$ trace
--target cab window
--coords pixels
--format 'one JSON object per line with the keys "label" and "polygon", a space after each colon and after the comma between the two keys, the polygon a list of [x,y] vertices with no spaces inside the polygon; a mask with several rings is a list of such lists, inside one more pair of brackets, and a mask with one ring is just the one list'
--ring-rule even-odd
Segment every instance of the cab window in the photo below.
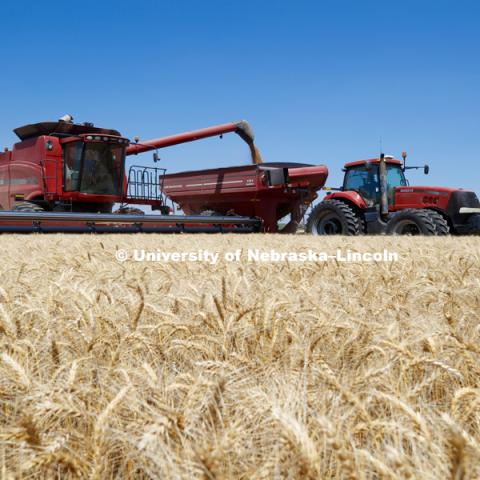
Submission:
{"label": "cab window", "polygon": [[77,191],[79,188],[79,182],[81,166],[83,146],[83,142],[78,141],[66,144],[63,151],[64,159],[64,191]]}
{"label": "cab window", "polygon": [[378,166],[374,165],[360,165],[360,166],[349,168],[346,173],[343,189],[347,191],[352,190],[360,194],[368,205],[375,203],[378,193],[378,188],[379,184],[378,177]]}
{"label": "cab window", "polygon": [[387,164],[387,183],[389,188],[400,186],[406,186],[407,184],[403,171],[399,165],[395,165]]}

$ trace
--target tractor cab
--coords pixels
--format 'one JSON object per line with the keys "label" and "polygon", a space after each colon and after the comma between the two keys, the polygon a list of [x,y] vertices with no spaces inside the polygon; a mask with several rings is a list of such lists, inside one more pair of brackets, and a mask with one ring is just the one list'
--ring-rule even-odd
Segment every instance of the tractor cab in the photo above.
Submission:
{"label": "tractor cab", "polygon": [[[353,191],[358,193],[363,199],[368,208],[379,204],[380,200],[379,165],[379,159],[369,159],[371,160],[353,162],[346,164],[344,169],[345,173],[343,185],[341,191]],[[386,176],[388,201],[390,205],[394,203],[395,191],[395,187],[400,187],[407,186],[408,182],[405,177],[401,162],[390,157],[385,157],[386,165]]]}

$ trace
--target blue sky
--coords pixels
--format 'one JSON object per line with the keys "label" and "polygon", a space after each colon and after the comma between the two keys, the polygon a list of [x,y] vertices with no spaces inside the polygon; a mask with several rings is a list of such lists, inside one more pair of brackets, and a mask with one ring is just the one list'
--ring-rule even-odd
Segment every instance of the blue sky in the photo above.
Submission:
{"label": "blue sky", "polygon": [[[463,187],[479,191],[480,142],[479,127],[480,97],[480,3],[472,1],[259,1],[194,0],[86,2],[1,2],[2,25],[0,92],[1,103],[0,146],[10,146],[16,139],[11,129],[23,124],[52,119],[70,112],[76,119],[120,130],[126,136],[146,139],[245,118],[254,128],[258,145],[266,161],[294,161],[328,165],[330,172],[329,186],[340,184],[343,162],[377,156],[382,141],[383,152],[400,156],[401,150],[408,150],[410,164],[431,164],[431,174],[425,178],[421,172],[410,173],[411,183]],[[249,162],[249,150],[236,135],[161,150],[162,163],[170,172]],[[152,155],[145,154],[137,161],[148,164]]]}

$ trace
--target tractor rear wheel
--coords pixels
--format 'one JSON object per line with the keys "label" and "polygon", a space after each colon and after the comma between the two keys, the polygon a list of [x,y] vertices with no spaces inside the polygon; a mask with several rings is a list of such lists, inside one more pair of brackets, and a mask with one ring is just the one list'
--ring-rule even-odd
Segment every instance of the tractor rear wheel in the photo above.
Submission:
{"label": "tractor rear wheel", "polygon": [[22,201],[20,202],[16,202],[13,208],[14,211],[21,212],[29,213],[36,212],[44,212],[44,209],[40,206],[34,203],[26,201]]}
{"label": "tractor rear wheel", "polygon": [[433,219],[430,215],[428,211],[421,209],[405,209],[394,214],[388,222],[386,233],[390,235],[421,235],[430,236],[437,235],[436,227]]}
{"label": "tractor rear wheel", "polygon": [[436,211],[432,210],[428,210],[428,213],[432,219],[435,225],[436,235],[441,236],[448,235],[450,232],[450,228],[447,221],[443,216],[443,215]]}
{"label": "tractor rear wheel", "polygon": [[315,235],[361,235],[364,231],[362,219],[358,216],[352,208],[344,202],[333,199],[331,200],[326,200],[315,206],[309,216],[306,227],[306,232]]}

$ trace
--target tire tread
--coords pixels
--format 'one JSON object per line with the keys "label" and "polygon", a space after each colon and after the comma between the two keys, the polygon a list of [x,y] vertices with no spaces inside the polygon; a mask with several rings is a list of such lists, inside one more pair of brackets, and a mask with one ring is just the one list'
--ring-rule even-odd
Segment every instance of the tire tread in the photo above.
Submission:
{"label": "tire tread", "polygon": [[396,223],[400,220],[407,218],[412,218],[420,220],[423,226],[425,231],[420,234],[427,236],[433,236],[437,235],[436,228],[434,221],[426,209],[405,209],[397,212],[392,216],[388,223],[387,228],[387,234],[393,235],[393,229]]}
{"label": "tire tread", "polygon": [[351,236],[364,234],[364,225],[363,221],[348,204],[340,200],[331,199],[329,200],[325,200],[314,207],[308,218],[306,226],[306,232],[311,234],[314,230],[314,224],[320,213],[326,210],[331,211],[340,211],[344,218],[346,223],[346,227],[347,231],[343,234]]}

